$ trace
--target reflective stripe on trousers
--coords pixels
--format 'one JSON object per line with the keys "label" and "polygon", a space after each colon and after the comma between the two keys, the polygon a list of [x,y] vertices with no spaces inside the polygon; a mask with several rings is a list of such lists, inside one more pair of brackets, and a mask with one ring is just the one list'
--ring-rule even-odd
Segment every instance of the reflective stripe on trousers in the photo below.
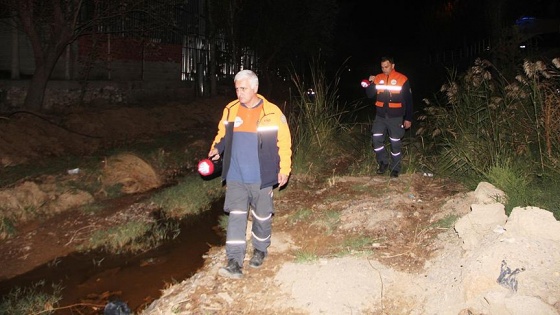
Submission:
{"label": "reflective stripe on trousers", "polygon": [[235,259],[242,267],[246,249],[246,233],[249,209],[251,209],[252,221],[252,229],[251,234],[252,244],[254,248],[266,253],[271,241],[271,234],[272,216],[274,211],[273,204],[273,192],[272,187],[267,187],[260,190],[260,184],[245,184],[238,182],[228,182],[226,189],[226,197],[224,205],[224,211],[229,213],[226,243],[226,254],[228,259]]}
{"label": "reflective stripe on trousers", "polygon": [[[376,116],[372,129],[372,138],[374,151],[376,155],[376,159],[379,164],[390,164],[390,170],[400,171],[401,167],[402,153],[401,155],[402,144],[401,140],[405,133],[405,130],[402,125],[403,123],[403,118],[399,117],[393,118]],[[389,135],[391,156],[390,160],[385,147],[386,134]]]}

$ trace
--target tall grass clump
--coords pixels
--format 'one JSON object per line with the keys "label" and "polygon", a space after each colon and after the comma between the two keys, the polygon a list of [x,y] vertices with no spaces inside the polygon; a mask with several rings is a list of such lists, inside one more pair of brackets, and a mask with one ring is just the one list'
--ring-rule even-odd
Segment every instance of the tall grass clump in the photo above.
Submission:
{"label": "tall grass clump", "polygon": [[131,216],[122,224],[95,231],[89,238],[87,243],[82,246],[82,250],[93,249],[98,249],[117,254],[142,252],[158,246],[166,239],[173,239],[180,234],[179,221],[189,216],[196,215],[210,208],[212,202],[223,193],[221,181],[217,179],[211,180],[204,180],[196,175],[189,175],[182,179],[179,184],[160,191],[151,196],[145,205],[150,215]]}
{"label": "tall grass clump", "polygon": [[514,206],[526,206],[534,204],[535,200],[531,197],[536,197],[531,190],[530,183],[530,177],[523,175],[524,169],[514,169],[511,165],[511,163],[504,163],[503,165],[491,167],[486,176],[490,182],[501,188],[505,192],[507,197],[505,201],[506,212],[510,213]]}
{"label": "tall grass clump", "polygon": [[423,114],[419,116],[420,126],[417,132],[424,154],[423,163],[439,174],[459,178],[464,182],[473,186],[482,180],[489,180],[509,194],[510,206],[523,205],[532,201],[527,197],[541,195],[532,190],[548,188],[534,183],[556,181],[560,176],[559,160],[560,146],[560,109],[558,105],[560,101],[560,59],[552,59],[552,65],[548,65],[541,61],[525,61],[522,66],[522,73],[513,78],[506,78],[489,61],[477,59],[473,66],[462,75],[450,70],[448,81],[432,100],[425,100],[426,106]]}
{"label": "tall grass clump", "polygon": [[149,200],[162,209],[166,217],[177,218],[182,218],[189,215],[197,214],[209,208],[212,202],[223,193],[221,179],[205,180],[201,179],[199,175],[190,175],[183,178],[179,184],[161,191],[153,195]]}
{"label": "tall grass clump", "polygon": [[[0,240],[3,240],[8,238],[15,234],[16,230],[15,227],[14,220],[2,214],[1,216],[0,214]],[[0,211],[4,210],[0,206]]]}
{"label": "tall grass clump", "polygon": [[120,225],[103,229],[97,230],[90,236],[87,248],[102,249],[110,253],[139,252],[155,247],[155,244],[152,244],[140,241],[149,231],[154,230],[155,223],[142,220],[131,220]]}
{"label": "tall grass clump", "polygon": [[317,173],[335,168],[337,164],[345,164],[355,159],[356,153],[363,144],[356,135],[359,131],[352,124],[345,121],[355,111],[350,104],[340,104],[338,87],[341,75],[339,69],[331,81],[327,76],[324,65],[318,60],[314,60],[310,65],[309,79],[294,72],[291,75],[291,79],[297,93],[290,100],[293,107],[290,118],[290,125],[293,141],[293,167],[295,173]]}
{"label": "tall grass clump", "polygon": [[502,165],[492,167],[485,176],[489,181],[504,191],[507,197],[505,201],[505,205],[506,213],[510,214],[514,207],[536,206],[553,212],[556,218],[560,220],[560,209],[559,198],[556,187],[560,187],[560,178],[552,176],[542,177],[544,176],[532,176],[526,173],[528,170],[509,162],[507,162]]}
{"label": "tall grass clump", "polygon": [[52,284],[52,293],[44,293],[45,281],[40,281],[33,284],[29,287],[15,287],[8,294],[4,296],[0,302],[0,314],[5,315],[18,315],[41,314],[54,314],[57,306],[62,297],[61,295],[62,287],[59,285]]}

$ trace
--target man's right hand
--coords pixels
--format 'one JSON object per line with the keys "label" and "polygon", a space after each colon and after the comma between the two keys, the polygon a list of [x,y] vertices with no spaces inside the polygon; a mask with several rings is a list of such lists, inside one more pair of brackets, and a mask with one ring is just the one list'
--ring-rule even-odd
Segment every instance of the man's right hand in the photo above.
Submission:
{"label": "man's right hand", "polygon": [[218,160],[220,157],[219,152],[216,148],[212,148],[209,152],[207,156],[213,160]]}

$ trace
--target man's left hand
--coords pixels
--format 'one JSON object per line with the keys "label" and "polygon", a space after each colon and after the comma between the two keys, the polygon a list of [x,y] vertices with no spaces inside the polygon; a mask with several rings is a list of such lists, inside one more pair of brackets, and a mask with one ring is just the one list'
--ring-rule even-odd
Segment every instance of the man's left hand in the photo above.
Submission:
{"label": "man's left hand", "polygon": [[282,187],[283,186],[287,183],[289,176],[290,175],[280,174],[279,172],[278,177],[278,183],[279,183],[278,187]]}

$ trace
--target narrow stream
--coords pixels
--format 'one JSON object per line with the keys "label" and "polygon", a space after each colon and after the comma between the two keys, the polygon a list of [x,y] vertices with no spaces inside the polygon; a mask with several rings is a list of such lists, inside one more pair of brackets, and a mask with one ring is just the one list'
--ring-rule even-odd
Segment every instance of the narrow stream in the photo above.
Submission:
{"label": "narrow stream", "polygon": [[211,246],[223,245],[224,236],[217,227],[219,216],[223,213],[222,208],[223,200],[218,200],[212,206],[210,210],[194,218],[181,222],[181,232],[178,237],[151,251],[132,256],[119,255],[110,257],[105,253],[72,254],[59,259],[56,264],[51,263],[40,266],[29,272],[0,283],[1,295],[6,294],[4,288],[27,287],[43,279],[50,289],[52,283],[61,284],[63,299],[58,307],[66,307],[82,303],[87,303],[92,305],[75,308],[68,308],[57,310],[56,314],[102,314],[106,302],[109,297],[115,297],[127,303],[132,311],[138,312],[160,296],[162,290],[172,284],[177,283],[192,276],[203,264],[203,256]]}

